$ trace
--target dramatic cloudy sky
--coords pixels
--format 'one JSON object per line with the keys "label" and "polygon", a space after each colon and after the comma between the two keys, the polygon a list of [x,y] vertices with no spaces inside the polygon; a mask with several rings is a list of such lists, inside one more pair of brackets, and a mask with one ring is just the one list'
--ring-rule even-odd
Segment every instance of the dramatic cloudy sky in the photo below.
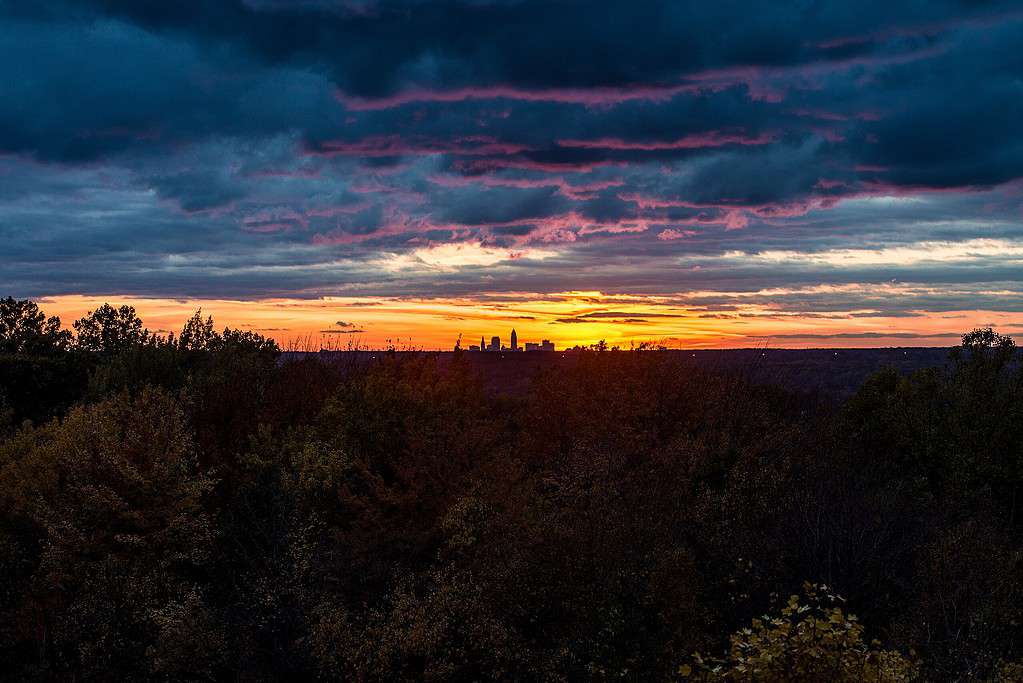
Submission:
{"label": "dramatic cloudy sky", "polygon": [[0,295],[37,298],[67,321],[103,301],[133,303],[153,329],[175,328],[198,305],[222,321],[262,330],[283,341],[307,335],[376,345],[398,337],[426,347],[449,347],[461,331],[469,340],[518,329],[520,339],[550,338],[563,343],[665,339],[680,345],[928,345],[983,323],[1023,335],[1023,6],[1018,2],[879,1],[481,0],[0,0]]}

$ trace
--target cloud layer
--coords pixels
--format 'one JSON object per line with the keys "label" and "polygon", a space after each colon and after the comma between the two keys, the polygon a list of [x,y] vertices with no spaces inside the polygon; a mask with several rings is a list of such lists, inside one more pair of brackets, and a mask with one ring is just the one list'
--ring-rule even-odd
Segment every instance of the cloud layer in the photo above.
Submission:
{"label": "cloud layer", "polygon": [[[573,0],[197,0],[166,3],[108,0],[39,3],[11,0],[0,9],[0,226],[0,289],[19,296],[89,295],[248,300],[354,297],[487,303],[489,297],[546,297],[583,290],[643,299],[648,310],[562,311],[548,323],[582,330],[599,318],[605,327],[652,325],[659,307],[685,305],[691,315],[846,316],[905,320],[957,311],[1020,314],[1023,283],[1023,14],[1016,3],[973,2],[585,2]],[[332,334],[349,334],[363,325],[335,323],[337,312],[318,324]],[[819,332],[823,336],[885,333],[886,329]]]}

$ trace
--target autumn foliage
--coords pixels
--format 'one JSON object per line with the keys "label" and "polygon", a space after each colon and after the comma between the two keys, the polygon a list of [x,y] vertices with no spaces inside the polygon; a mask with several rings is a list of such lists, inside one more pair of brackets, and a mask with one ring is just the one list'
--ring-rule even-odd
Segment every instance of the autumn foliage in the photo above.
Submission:
{"label": "autumn foliage", "polygon": [[325,362],[315,355],[283,358],[274,343],[251,332],[218,329],[199,313],[173,338],[150,334],[130,309],[106,307],[67,334],[29,302],[0,301],[0,676],[7,680],[243,680],[470,681],[485,680],[998,681],[1019,680],[1023,641],[1023,371],[1011,340],[984,329],[966,335],[944,366],[905,375],[889,370],[874,375],[849,401],[812,396],[752,379],[750,373],[695,367],[658,351],[580,350],[575,362],[540,371],[523,394],[495,393],[464,356],[390,352],[360,363]]}

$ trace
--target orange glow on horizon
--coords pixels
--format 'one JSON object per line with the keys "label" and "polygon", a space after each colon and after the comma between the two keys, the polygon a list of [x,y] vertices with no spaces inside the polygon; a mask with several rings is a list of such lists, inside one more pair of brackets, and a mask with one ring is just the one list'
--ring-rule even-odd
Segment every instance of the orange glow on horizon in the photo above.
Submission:
{"label": "orange glow on horizon", "polygon": [[911,317],[892,317],[861,311],[793,313],[760,303],[741,304],[744,294],[736,294],[736,304],[723,312],[690,303],[677,303],[665,297],[608,295],[598,292],[565,292],[553,294],[500,293],[473,299],[405,299],[374,297],[242,301],[219,299],[167,299],[120,296],[65,295],[36,300],[47,315],[58,315],[65,327],[103,303],[133,305],[149,330],[159,333],[178,332],[186,320],[200,307],[204,316],[211,314],[218,329],[229,327],[255,331],[275,339],[285,349],[347,348],[350,344],[360,348],[378,349],[390,346],[428,350],[450,350],[461,333],[463,349],[497,334],[506,345],[514,328],[520,345],[549,338],[559,349],[603,341],[626,348],[646,341],[673,348],[945,346],[955,344],[959,335],[975,327],[991,325],[1007,333],[1023,332],[1023,314],[991,311],[961,311],[921,314]]}

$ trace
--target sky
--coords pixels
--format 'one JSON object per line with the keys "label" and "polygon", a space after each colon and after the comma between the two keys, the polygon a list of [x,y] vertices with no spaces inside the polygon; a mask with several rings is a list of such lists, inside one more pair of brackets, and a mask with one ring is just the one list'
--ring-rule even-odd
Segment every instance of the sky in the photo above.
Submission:
{"label": "sky", "polygon": [[561,346],[605,340],[623,346],[649,341],[680,347],[943,346],[977,325],[1023,335],[1023,5],[1018,2],[885,1],[461,0],[0,0],[0,295],[34,299],[68,323],[104,302],[134,305],[150,330],[176,330],[197,307],[223,325],[259,331],[286,345],[446,348],[516,331],[520,342],[551,339]]}

